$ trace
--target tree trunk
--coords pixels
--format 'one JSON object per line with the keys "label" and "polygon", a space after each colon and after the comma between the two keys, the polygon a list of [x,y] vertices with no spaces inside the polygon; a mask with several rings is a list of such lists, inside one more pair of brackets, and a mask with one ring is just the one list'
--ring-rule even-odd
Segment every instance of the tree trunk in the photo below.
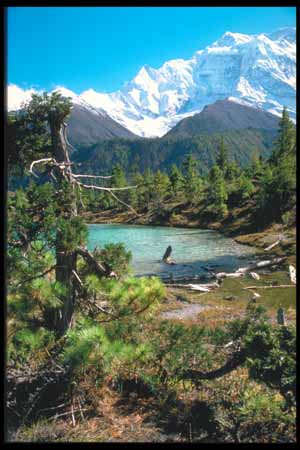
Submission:
{"label": "tree trunk", "polygon": [[75,302],[75,287],[72,281],[73,276],[72,271],[76,269],[76,254],[67,252],[60,240],[61,236],[61,232],[57,232],[56,256],[56,261],[57,265],[56,270],[56,281],[60,283],[64,289],[63,298],[63,304],[61,308],[55,310],[53,326],[59,335],[63,335],[69,327],[73,315]]}
{"label": "tree trunk", "polygon": [[[60,283],[64,289],[63,298],[63,304],[61,308],[55,309],[51,315],[50,321],[53,328],[57,331],[58,335],[63,335],[68,329],[73,316],[75,301],[75,287],[72,281],[73,274],[72,270],[76,270],[76,262],[77,256],[75,252],[70,252],[63,243],[63,234],[57,229],[56,244],[56,281]],[[68,172],[71,170],[69,165],[70,163],[69,155],[65,138],[65,124],[61,123],[59,124],[50,120],[51,137],[53,149],[53,154],[57,162],[66,164],[65,175],[68,179]],[[77,214],[76,199],[72,194],[64,208],[65,219],[69,220]],[[64,177],[58,169],[55,175],[58,181],[58,191],[60,190]]]}

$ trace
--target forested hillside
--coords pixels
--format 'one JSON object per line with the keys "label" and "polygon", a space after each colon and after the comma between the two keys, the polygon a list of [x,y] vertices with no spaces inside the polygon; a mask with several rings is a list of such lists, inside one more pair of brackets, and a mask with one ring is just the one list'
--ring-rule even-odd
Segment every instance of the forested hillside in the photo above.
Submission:
{"label": "forested hillside", "polygon": [[259,153],[264,158],[270,155],[273,140],[276,136],[276,130],[252,129],[226,131],[222,133],[197,135],[190,137],[170,137],[152,139],[126,140],[120,139],[100,142],[88,148],[83,148],[72,155],[72,159],[87,171],[105,172],[110,170],[118,163],[128,175],[133,166],[142,172],[148,169],[169,171],[173,163],[179,166],[188,155],[193,155],[198,161],[202,172],[206,173],[216,161],[218,152],[219,143],[222,138],[228,147],[230,158],[243,166],[249,164],[254,156]]}

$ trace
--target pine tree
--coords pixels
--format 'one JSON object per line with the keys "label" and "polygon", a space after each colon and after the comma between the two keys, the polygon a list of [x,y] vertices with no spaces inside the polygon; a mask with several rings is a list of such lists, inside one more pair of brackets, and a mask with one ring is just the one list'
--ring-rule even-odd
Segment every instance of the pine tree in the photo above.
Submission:
{"label": "pine tree", "polygon": [[[115,166],[114,166],[112,170],[111,187],[118,188],[124,188],[127,184],[126,176],[125,175],[124,171],[120,165],[119,164]],[[123,203],[123,205],[116,201],[116,200],[112,199],[110,204],[123,211],[126,207]],[[119,199],[123,200],[125,201],[127,197],[127,193],[125,192],[119,194]]]}
{"label": "pine tree", "polygon": [[223,136],[220,140],[219,147],[219,153],[217,159],[217,164],[224,174],[225,177],[228,164],[228,149],[224,142]]}
{"label": "pine tree", "polygon": [[284,107],[281,118],[279,122],[279,126],[278,137],[272,154],[270,160],[271,163],[275,165],[283,158],[289,155],[293,154],[295,146],[295,128],[293,123],[290,119],[286,107]]}
{"label": "pine tree", "polygon": [[119,164],[115,166],[114,166],[112,170],[112,174],[111,185],[113,187],[124,187],[128,184],[127,183],[126,177],[124,171],[120,165]]}
{"label": "pine tree", "polygon": [[170,177],[169,176],[170,179],[172,195],[173,198],[178,198],[180,193],[183,191],[185,181],[183,175],[179,169],[176,164],[173,164],[171,168]]}
{"label": "pine tree", "polygon": [[[51,144],[45,147],[46,155],[42,155],[41,141],[37,132],[37,154],[34,153],[35,141],[32,147],[28,146],[28,141],[26,132],[24,140],[16,138],[14,164],[24,161],[37,182],[31,183],[28,189],[12,198],[10,203],[9,238],[9,251],[10,265],[12,272],[14,264],[18,266],[20,283],[36,289],[33,285],[37,277],[43,279],[48,273],[52,280],[43,284],[44,297],[37,297],[47,326],[59,335],[63,335],[70,325],[73,315],[76,299],[84,284],[77,273],[77,263],[80,258],[84,260],[91,271],[96,272],[98,276],[108,276],[111,271],[111,267],[104,267],[82,246],[86,243],[87,229],[83,221],[77,214],[77,201],[83,188],[111,193],[116,200],[115,190],[120,188],[109,188],[87,184],[78,180],[102,177],[83,174],[74,174],[69,156],[65,121],[71,109],[71,102],[55,92],[51,95],[46,94],[42,96],[34,95],[31,102],[20,114],[20,123],[21,129],[26,123],[26,129],[41,130],[43,143],[46,133]],[[57,301],[52,300],[52,307],[43,303],[48,289],[52,282],[58,294]],[[55,259],[53,267],[47,267],[42,256],[46,248]],[[35,156],[44,158],[32,161]],[[22,129],[15,136],[22,136]],[[52,261],[49,254],[45,261]],[[56,295],[52,294],[47,297],[54,299]],[[29,270],[23,259],[29,264]],[[40,249],[36,254],[35,248]],[[23,263],[18,265],[19,260]]]}
{"label": "pine tree", "polygon": [[152,172],[149,168],[147,168],[144,174],[144,179],[143,196],[143,200],[147,206],[149,204],[153,197],[154,181],[154,176]]}
{"label": "pine tree", "polygon": [[170,189],[170,181],[168,175],[159,170],[155,173],[154,177],[153,198],[153,199],[156,204],[156,205],[161,204],[169,193]]}
{"label": "pine tree", "polygon": [[203,185],[202,179],[199,175],[198,166],[198,161],[190,154],[183,163],[184,178],[185,184],[185,193],[188,203],[195,204],[200,202]]}
{"label": "pine tree", "polygon": [[212,205],[214,210],[219,217],[224,217],[227,213],[227,203],[228,196],[224,179],[223,173],[219,166],[214,165],[210,171],[209,176],[209,201]]}
{"label": "pine tree", "polygon": [[238,180],[237,185],[237,193],[239,201],[241,201],[246,200],[250,198],[254,191],[254,186],[250,178],[245,175],[245,173],[242,173]]}
{"label": "pine tree", "polygon": [[286,108],[284,108],[279,125],[278,137],[270,158],[268,164],[260,178],[260,193],[258,205],[258,210],[263,212],[266,216],[265,221],[279,220],[285,212],[295,207],[296,201],[296,131],[294,126],[288,115]]}

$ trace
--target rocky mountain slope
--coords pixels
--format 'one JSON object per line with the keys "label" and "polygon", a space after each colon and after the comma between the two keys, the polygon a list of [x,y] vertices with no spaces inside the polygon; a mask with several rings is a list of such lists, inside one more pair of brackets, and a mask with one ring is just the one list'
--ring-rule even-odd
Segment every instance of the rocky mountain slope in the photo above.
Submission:
{"label": "rocky mountain slope", "polygon": [[205,133],[211,134],[228,130],[237,130],[250,128],[255,129],[278,129],[279,118],[276,116],[261,109],[254,108],[225,99],[216,101],[214,104],[205,106],[201,112],[191,117],[186,118],[180,121],[173,129],[168,132],[166,136],[170,137],[179,136],[190,136]]}

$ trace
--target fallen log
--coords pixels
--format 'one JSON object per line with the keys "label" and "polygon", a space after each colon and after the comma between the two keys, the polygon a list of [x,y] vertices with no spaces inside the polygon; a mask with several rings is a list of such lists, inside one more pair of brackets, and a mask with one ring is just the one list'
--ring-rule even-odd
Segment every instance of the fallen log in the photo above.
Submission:
{"label": "fallen log", "polygon": [[250,276],[254,279],[256,280],[260,280],[260,276],[256,273],[254,272],[250,272]]}
{"label": "fallen log", "polygon": [[265,248],[264,251],[268,251],[270,250],[279,244],[282,240],[281,236],[277,241]]}
{"label": "fallen log", "polygon": [[280,285],[276,286],[249,286],[242,289],[267,289],[282,288],[297,287],[294,285]]}
{"label": "fallen log", "polygon": [[245,273],[251,271],[255,270],[253,269],[258,269],[270,266],[277,265],[284,261],[287,258],[285,257],[281,257],[271,260],[267,260],[259,261],[259,262],[255,264],[250,266],[237,269],[236,273]]}
{"label": "fallen log", "polygon": [[192,290],[197,290],[203,292],[210,292],[210,291],[219,287],[219,284],[217,283],[211,283],[209,284],[166,284],[167,287],[182,288],[184,288]]}
{"label": "fallen log", "polygon": [[240,277],[244,275],[244,273],[240,272],[229,273],[221,272],[215,275],[217,279],[228,278],[235,278]]}

